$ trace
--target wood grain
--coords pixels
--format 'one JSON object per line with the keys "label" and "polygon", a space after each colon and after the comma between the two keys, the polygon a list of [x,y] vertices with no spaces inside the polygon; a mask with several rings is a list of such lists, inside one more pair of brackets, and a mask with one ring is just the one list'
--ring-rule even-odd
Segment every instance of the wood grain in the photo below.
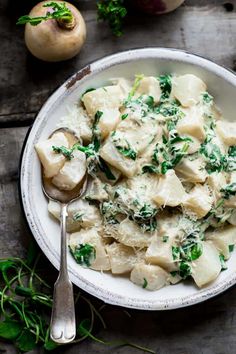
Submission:
{"label": "wood grain", "polygon": [[[54,64],[41,62],[31,56],[25,48],[23,38],[23,28],[15,27],[15,21],[20,12],[18,2],[11,1],[11,12],[9,12],[9,0],[3,0],[0,22],[0,30],[2,34],[1,48],[2,54],[0,80],[0,122],[9,122],[19,120],[28,123],[33,120],[34,115],[52,92],[70,76],[79,69],[94,60],[103,56],[123,50],[145,46],[162,46],[183,49],[205,56],[232,69],[235,69],[236,57],[236,20],[236,11],[227,12],[222,5],[226,1],[188,1],[174,12],[164,16],[152,17],[130,13],[125,25],[125,33],[123,37],[119,38],[112,37],[109,29],[102,23],[97,23],[97,18],[95,6],[95,1],[80,1],[80,7],[87,23],[88,35],[86,43],[80,54],[75,58],[67,62]],[[230,2],[236,5],[236,0]]]}
{"label": "wood grain", "polygon": [[[160,17],[150,17],[131,12],[125,24],[125,35],[119,39],[112,37],[106,25],[97,22],[95,0],[81,0],[78,4],[86,20],[88,31],[88,38],[80,55],[72,60],[63,63],[51,64],[40,62],[32,57],[25,48],[23,38],[23,28],[15,26],[16,18],[28,12],[36,0],[19,1],[13,0],[0,0],[1,55],[0,86],[0,256],[23,256],[26,252],[27,245],[31,237],[22,216],[18,194],[18,167],[21,147],[29,125],[34,119],[35,114],[43,103],[56,87],[76,71],[95,59],[121,50],[146,46],[163,46],[184,49],[207,57],[234,70],[236,69],[236,0],[187,0],[176,12]],[[129,315],[122,309],[107,305],[104,310],[104,316],[109,330],[98,331],[97,336],[109,340],[125,339],[150,348],[159,354],[236,354],[236,287],[217,298],[190,308],[166,312],[145,312],[128,310]],[[90,341],[86,341],[79,345],[62,347],[59,354],[109,354],[138,354],[144,352],[127,347],[111,348]],[[8,354],[16,354],[13,346],[0,342],[0,350]],[[43,352],[35,349],[31,354],[38,354]]]}

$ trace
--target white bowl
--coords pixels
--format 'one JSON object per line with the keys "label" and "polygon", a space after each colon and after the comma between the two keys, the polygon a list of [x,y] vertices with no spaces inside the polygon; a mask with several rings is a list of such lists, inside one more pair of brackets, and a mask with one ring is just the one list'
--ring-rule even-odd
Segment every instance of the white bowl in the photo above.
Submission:
{"label": "white bowl", "polygon": [[[59,269],[59,261],[60,229],[57,222],[48,216],[47,201],[41,189],[40,164],[34,149],[35,143],[42,139],[46,139],[55,128],[61,116],[66,115],[66,106],[73,105],[87,88],[103,86],[112,77],[123,77],[130,78],[139,73],[147,75],[159,75],[165,73],[174,73],[178,74],[191,73],[200,77],[207,85],[209,92],[215,97],[215,101],[222,110],[225,120],[235,120],[236,76],[231,72],[208,60],[182,51],[160,48],[146,48],[123,52],[106,57],[91,64],[78,72],[63,84],[47,101],[41,109],[33,125],[26,142],[22,158],[20,183],[23,208],[31,230],[35,238],[42,250],[54,266]],[[70,279],[80,288],[108,303],[137,309],[156,310],[172,309],[186,306],[200,302],[219,294],[236,283],[236,251],[227,263],[228,269],[220,274],[215,282],[200,290],[193,283],[183,282],[176,285],[166,287],[154,292],[150,292],[135,285],[123,276],[114,276],[108,273],[102,273],[80,267],[68,253],[68,263]]]}

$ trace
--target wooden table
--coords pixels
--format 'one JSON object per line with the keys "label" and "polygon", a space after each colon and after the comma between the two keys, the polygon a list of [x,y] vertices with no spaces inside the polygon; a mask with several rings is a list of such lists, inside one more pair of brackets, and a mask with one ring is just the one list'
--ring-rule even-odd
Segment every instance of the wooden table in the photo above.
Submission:
{"label": "wooden table", "polygon": [[[23,29],[14,25],[18,16],[28,12],[32,4],[28,1],[0,0],[0,8],[1,57],[0,64],[0,206],[0,256],[24,256],[30,236],[21,213],[17,189],[18,177],[18,166],[21,147],[26,133],[40,107],[57,86],[77,70],[92,61],[105,55],[127,49],[148,46],[158,46],[184,49],[209,58],[231,69],[236,71],[236,0],[227,1],[217,0],[187,0],[177,11],[164,16],[151,18],[140,14],[131,14],[126,23],[124,37],[114,39],[105,24],[97,24],[95,1],[85,0],[78,3],[86,21],[88,30],[87,41],[80,55],[68,62],[53,64],[43,63],[33,58],[26,50],[23,39]],[[236,287],[224,294],[203,304],[184,309],[166,312],[146,312],[129,310],[130,318],[122,310],[109,306],[108,324],[109,330],[101,330],[98,335],[109,340],[123,338],[151,348],[158,354],[236,354]],[[61,353],[84,353],[88,354],[103,353],[125,354],[140,353],[137,349],[127,348],[112,348],[86,341],[79,345],[66,347],[60,350]],[[2,343],[0,350],[5,349],[7,353],[15,353],[14,347]]]}

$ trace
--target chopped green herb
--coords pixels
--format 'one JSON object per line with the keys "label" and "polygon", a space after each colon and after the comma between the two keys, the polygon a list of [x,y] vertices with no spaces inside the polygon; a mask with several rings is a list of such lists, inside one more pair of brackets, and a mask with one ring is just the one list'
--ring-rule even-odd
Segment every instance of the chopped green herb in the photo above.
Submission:
{"label": "chopped green herb", "polygon": [[123,120],[124,120],[128,117],[128,113],[124,114],[121,116],[122,121]]}
{"label": "chopped green herb", "polygon": [[143,283],[142,287],[145,288],[147,287],[148,283],[146,278],[143,278]]}
{"label": "chopped green herb", "polygon": [[83,212],[81,213],[82,212],[78,212],[73,215],[73,220],[76,221],[82,221],[82,218],[84,214]]}
{"label": "chopped green herb", "polygon": [[159,79],[160,87],[162,92],[161,99],[163,101],[169,98],[171,92],[172,86],[171,76],[169,75],[162,75],[158,77],[160,78]]}
{"label": "chopped green herb", "polygon": [[213,98],[208,92],[204,92],[202,95],[203,102],[206,104],[212,103],[213,99]]}
{"label": "chopped green herb", "polygon": [[73,149],[69,149],[63,146],[57,147],[59,146],[52,146],[53,151],[56,153],[60,153],[65,157],[66,157],[67,160],[71,160],[74,156],[73,155]]}
{"label": "chopped green herb", "polygon": [[172,271],[170,272],[171,276],[173,276],[174,277],[180,273],[177,271]]}
{"label": "chopped green herb", "polygon": [[88,88],[88,90],[87,88],[81,96],[81,98],[87,93],[93,91],[97,89],[94,88]]}
{"label": "chopped green herb", "polygon": [[141,81],[144,77],[144,75],[142,74],[138,75],[136,75],[135,78],[135,80],[131,90],[128,96],[128,101],[131,100],[131,99],[134,95],[139,86]]}
{"label": "chopped green herb", "polygon": [[222,194],[222,196],[223,198],[228,200],[231,196],[235,196],[236,194],[236,183],[232,183],[228,185],[227,185],[223,188],[220,190]]}
{"label": "chopped green herb", "polygon": [[52,19],[64,21],[64,22],[69,23],[72,21],[73,17],[72,13],[65,3],[59,2],[50,2],[43,4],[43,7],[48,7],[52,8],[53,11],[48,11],[45,16],[35,17],[31,17],[27,15],[21,16],[18,20],[16,24],[19,25],[23,25],[28,23],[33,26],[37,26],[39,24],[43,21],[48,21],[46,20]]}
{"label": "chopped green herb", "polygon": [[175,246],[172,246],[172,254],[173,260],[175,260],[179,259],[180,255],[180,248]]}
{"label": "chopped green herb", "polygon": [[116,146],[116,149],[123,155],[128,158],[133,159],[131,160],[136,160],[137,156],[137,154],[135,150],[131,148],[129,144],[128,143],[128,147],[127,148],[120,146]]}
{"label": "chopped green herb", "polygon": [[151,165],[144,165],[142,168],[142,172],[145,173],[159,173],[159,171],[157,167],[153,165],[149,164]]}
{"label": "chopped green herb", "polygon": [[100,169],[105,175],[108,180],[116,180],[116,178],[113,174],[107,163],[100,157],[99,160],[99,167]]}
{"label": "chopped green herb", "polygon": [[100,119],[103,114],[103,112],[98,110],[95,115],[94,120],[94,125],[95,127],[98,123]]}
{"label": "chopped green herb", "polygon": [[229,250],[229,252],[233,252],[234,250],[235,245],[233,244],[228,246]]}
{"label": "chopped green herb", "polygon": [[185,261],[181,261],[179,267],[179,275],[184,279],[188,278],[191,274],[191,269],[190,265],[186,262]]}
{"label": "chopped green herb", "polygon": [[166,236],[166,235],[162,237],[162,241],[165,243],[168,242],[169,238],[169,236]]}
{"label": "chopped green herb", "polygon": [[148,96],[144,98],[144,102],[151,110],[154,106],[154,98],[152,96]]}
{"label": "chopped green herb", "polygon": [[94,261],[96,257],[96,252],[95,248],[91,245],[86,243],[87,244],[80,244],[73,249],[70,246],[70,251],[77,263],[83,266],[90,267],[91,265]]}
{"label": "chopped green herb", "polygon": [[223,254],[220,254],[219,257],[221,264],[221,271],[223,271],[227,269],[226,263],[225,262],[225,258]]}
{"label": "chopped green herb", "polygon": [[210,174],[217,171],[218,172],[224,170],[225,162],[225,156],[221,153],[220,149],[217,145],[212,143],[207,139],[206,140],[202,145],[199,151],[205,157],[207,161],[206,168],[207,172]]}

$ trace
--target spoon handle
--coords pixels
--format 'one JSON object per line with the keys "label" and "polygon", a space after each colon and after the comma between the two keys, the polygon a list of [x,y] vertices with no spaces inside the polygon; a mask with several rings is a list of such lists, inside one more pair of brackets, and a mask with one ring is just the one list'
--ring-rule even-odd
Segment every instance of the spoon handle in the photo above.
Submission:
{"label": "spoon handle", "polygon": [[67,204],[62,204],[61,207],[61,259],[59,275],[57,280],[54,286],[53,303],[51,319],[50,334],[52,340],[58,343],[67,343],[71,341],[75,338],[76,332],[75,317],[75,313],[73,291],[73,287],[71,281],[69,280],[67,268],[67,239],[66,228],[67,208]]}

